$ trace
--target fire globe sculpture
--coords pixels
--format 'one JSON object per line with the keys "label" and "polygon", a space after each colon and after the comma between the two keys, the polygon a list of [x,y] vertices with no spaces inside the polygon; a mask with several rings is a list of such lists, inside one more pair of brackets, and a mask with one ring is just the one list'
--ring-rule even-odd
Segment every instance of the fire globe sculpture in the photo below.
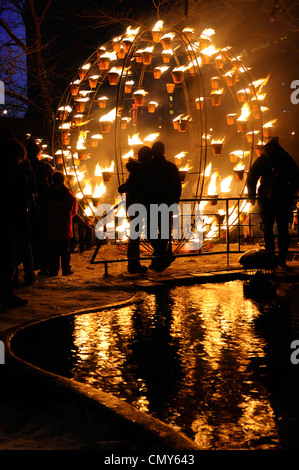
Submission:
{"label": "fire globe sculpture", "polygon": [[[246,199],[246,174],[269,136],[273,135],[275,122],[266,103],[266,90],[269,77],[254,79],[250,68],[244,65],[241,56],[236,56],[231,47],[218,44],[216,32],[210,28],[198,33],[191,28],[168,28],[159,20],[152,29],[128,27],[124,34],[100,46],[83,64],[63,95],[57,111],[53,142],[56,168],[63,170],[80,205],[80,214],[94,228],[99,220],[96,208],[103,203],[115,207],[113,220],[104,228],[121,247],[126,243],[128,226],[124,205],[118,205],[118,186],[129,176],[125,164],[129,158],[136,158],[138,149],[143,145],[150,145],[158,139],[165,143],[166,157],[179,167],[183,188],[181,200],[191,204],[192,224],[173,245],[173,252],[198,250],[198,240],[203,238],[203,245],[219,239],[226,230],[233,230],[240,220],[245,219],[250,209],[250,204]],[[145,240],[142,244],[144,251],[152,252]],[[199,204],[201,216],[196,217],[195,203]]]}

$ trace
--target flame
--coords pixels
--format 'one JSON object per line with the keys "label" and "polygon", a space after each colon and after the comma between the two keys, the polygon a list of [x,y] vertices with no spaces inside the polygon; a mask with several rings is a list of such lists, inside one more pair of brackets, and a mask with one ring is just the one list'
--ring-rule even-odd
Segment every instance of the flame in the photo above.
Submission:
{"label": "flame", "polygon": [[223,93],[223,89],[219,89],[217,90],[213,90],[212,89],[211,94],[222,94]]}
{"label": "flame", "polygon": [[137,133],[138,134],[134,134],[132,137],[128,136],[128,143],[130,146],[141,145],[144,143],[139,139],[139,134]]}
{"label": "flame", "polygon": [[106,51],[106,52],[100,55],[100,58],[108,58],[112,61],[117,59],[117,55],[115,51],[110,52]]}
{"label": "flame", "polygon": [[206,39],[204,38],[209,38],[213,35],[215,34],[215,30],[211,28],[207,28],[202,32],[200,37]]}
{"label": "flame", "polygon": [[183,71],[183,73],[186,69],[186,67],[184,66],[178,66],[174,68],[171,70],[175,72],[178,71]]}
{"label": "flame", "polygon": [[216,181],[218,176],[218,172],[216,171],[211,175],[211,179],[208,188],[207,194],[211,196],[212,195],[216,195],[217,193],[217,188]]}
{"label": "flame", "polygon": [[125,84],[126,85],[130,86],[134,85],[134,81],[132,80],[128,80],[130,81],[126,81]]}
{"label": "flame", "polygon": [[194,32],[194,28],[189,27],[185,27],[182,32],[189,32],[193,33]]}
{"label": "flame", "polygon": [[94,206],[91,203],[91,207],[89,206],[84,210],[84,214],[88,217],[92,216],[94,214],[95,210]]}
{"label": "flame", "polygon": [[117,42],[121,41],[121,36],[113,38],[113,42]]}
{"label": "flame", "polygon": [[267,128],[272,127],[273,124],[277,122],[277,119],[273,119],[275,120],[272,120],[268,122],[264,125],[263,124],[263,128]]}
{"label": "flame", "polygon": [[212,163],[210,163],[206,168],[204,172],[204,175],[205,177],[209,177],[211,174],[212,167]]}
{"label": "flame", "polygon": [[71,112],[72,110],[73,109],[69,106],[62,106],[58,108],[58,111],[64,111]]}
{"label": "flame", "polygon": [[145,96],[149,93],[142,89],[140,89],[136,91],[132,94],[134,95],[138,95],[136,94],[141,95]]}
{"label": "flame", "polygon": [[92,188],[90,183],[88,182],[87,182],[85,187],[83,191],[83,193],[85,196],[93,194],[92,193]]}
{"label": "flame", "polygon": [[254,98],[253,96],[252,101],[262,101],[266,98],[266,94],[258,93],[260,94],[257,94]]}
{"label": "flame", "polygon": [[79,150],[84,149],[86,148],[85,143],[85,141],[87,133],[86,131],[80,131],[79,136],[77,142],[77,144],[76,149]]}
{"label": "flame", "polygon": [[181,160],[182,159],[186,156],[187,152],[183,151],[174,156],[174,158]]}
{"label": "flame", "polygon": [[110,112],[105,115],[104,115],[98,120],[101,122],[113,122],[115,120],[116,116],[116,108],[115,108],[110,111]]}
{"label": "flame", "polygon": [[226,193],[230,192],[230,185],[233,178],[232,176],[229,176],[223,180],[220,184],[221,190],[222,193]]}
{"label": "flame", "polygon": [[173,55],[173,50],[171,49],[166,49],[162,51],[162,56],[163,54],[166,55]]}
{"label": "flame", "polygon": [[214,139],[211,141],[211,145],[216,144],[222,144],[224,140],[224,137],[223,139],[215,140]]}
{"label": "flame", "polygon": [[183,115],[184,114],[182,114],[178,115],[175,119],[174,117],[173,122],[175,122],[180,121]]}
{"label": "flame", "polygon": [[151,133],[153,134],[149,134],[146,138],[145,136],[144,141],[151,142],[152,142],[158,138],[159,137],[159,133]]}
{"label": "flame", "polygon": [[102,96],[98,98],[98,101],[104,101],[110,99],[106,96]]}
{"label": "flame", "polygon": [[248,103],[246,103],[242,106],[241,111],[241,113],[237,121],[246,121],[250,115],[250,107]]}
{"label": "flame", "polygon": [[158,66],[154,68],[157,69],[161,71],[161,73],[163,73],[169,69],[169,67],[167,66]]}
{"label": "flame", "polygon": [[157,21],[152,30],[153,31],[161,31],[162,27],[163,29],[164,21],[160,20],[158,21]]}
{"label": "flame", "polygon": [[245,169],[245,165],[243,163],[239,162],[233,169],[235,171],[243,171]]}
{"label": "flame", "polygon": [[133,158],[134,156],[134,152],[132,149],[124,155],[123,154],[122,159],[126,159]]}
{"label": "flame", "polygon": [[172,40],[174,38],[175,34],[176,33],[170,33],[172,32],[164,34],[161,38],[161,40],[169,38]]}
{"label": "flame", "polygon": [[91,99],[88,97],[82,97],[84,98],[80,98],[76,99],[76,102],[82,103],[86,103]]}
{"label": "flame", "polygon": [[153,46],[148,46],[150,47],[146,47],[146,48],[141,50],[141,52],[147,52],[152,53],[154,48]]}
{"label": "flame", "polygon": [[86,97],[88,94],[93,93],[95,92],[92,90],[80,90],[79,93],[81,95],[84,97]]}
{"label": "flame", "polygon": [[189,164],[187,164],[183,167],[178,169],[180,170],[178,171],[189,171],[192,167],[189,166]]}
{"label": "flame", "polygon": [[110,165],[110,167],[105,167],[100,170],[103,172],[113,172],[114,170],[114,161],[112,161]]}
{"label": "flame", "polygon": [[99,198],[103,196],[103,195],[106,191],[106,186],[105,186],[102,181],[100,184],[96,185],[94,192],[92,196],[95,198]]}
{"label": "flame", "polygon": [[147,103],[153,105],[157,107],[158,105],[158,103],[154,101],[149,101],[151,102]]}
{"label": "flame", "polygon": [[135,28],[137,29],[132,29],[131,26],[129,26],[126,31],[126,34],[130,36],[136,36],[138,33],[140,29],[140,27]]}
{"label": "flame", "polygon": [[89,70],[91,66],[91,65],[92,64],[88,63],[86,64],[85,64],[82,66],[81,67],[82,70]]}
{"label": "flame", "polygon": [[194,66],[196,67],[200,67],[202,63],[202,60],[200,56],[196,58],[190,62],[188,66],[186,66],[186,69],[190,69],[194,67]]}
{"label": "flame", "polygon": [[238,150],[236,150],[229,153],[235,156],[235,157],[242,158],[248,155],[249,155],[250,152],[248,151]]}
{"label": "flame", "polygon": [[219,52],[219,49],[217,49],[212,45],[210,46],[209,46],[205,48],[201,51],[201,54],[204,55],[211,56]]}
{"label": "flame", "polygon": [[95,170],[94,175],[98,177],[102,176],[102,170],[99,164],[97,162]]}
{"label": "flame", "polygon": [[254,81],[250,84],[255,88],[257,88],[259,92],[261,91],[263,87],[267,84],[268,80],[269,80],[270,74],[265,78],[262,78]]}
{"label": "flame", "polygon": [[119,75],[120,75],[122,74],[122,70],[124,70],[120,67],[112,67],[109,72],[109,74],[111,73],[115,73]]}

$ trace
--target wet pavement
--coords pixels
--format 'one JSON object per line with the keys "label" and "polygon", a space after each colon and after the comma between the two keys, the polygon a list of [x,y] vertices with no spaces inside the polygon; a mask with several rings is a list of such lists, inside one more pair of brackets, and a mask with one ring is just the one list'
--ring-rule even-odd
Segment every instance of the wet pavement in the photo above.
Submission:
{"label": "wet pavement", "polygon": [[[278,286],[279,301],[272,312],[268,311],[267,303],[244,297],[240,277],[239,255],[230,255],[230,264],[226,266],[226,255],[220,255],[178,260],[164,273],[135,276],[126,274],[124,263],[115,264],[108,279],[103,277],[103,269],[89,266],[90,252],[82,255],[74,254],[72,260],[75,274],[69,278],[39,279],[35,285],[20,290],[30,298],[28,306],[1,314],[0,327],[3,338],[9,329],[51,317],[58,319],[74,311],[92,309],[91,314],[77,315],[68,331],[61,330],[61,338],[67,337],[71,353],[66,361],[60,360],[60,374],[67,370],[70,377],[88,384],[105,390],[133,404],[135,408],[158,417],[186,434],[203,449],[298,448],[297,368],[290,363],[290,340],[299,338],[297,302],[299,262],[291,261],[287,270],[277,270],[276,279]],[[0,433],[2,449],[13,448],[40,448],[63,449],[85,447],[86,441],[83,431],[85,425],[80,421],[75,437],[69,435],[70,430],[51,425],[43,402],[40,410],[29,396],[39,396],[40,380],[37,386],[28,369],[24,372],[22,365],[8,359],[5,371],[13,380],[9,386],[2,388],[1,425]],[[129,300],[136,291],[148,293],[147,302],[129,308],[110,310],[108,316],[98,310],[109,304]],[[103,421],[96,432],[103,431],[98,441],[105,447],[121,445],[122,437],[109,429],[109,423]],[[76,421],[75,416],[61,396],[55,404],[57,424],[61,421],[65,410],[65,421]],[[31,428],[38,422],[40,433],[34,433]],[[85,350],[87,337],[93,352]],[[58,356],[67,350],[57,347]],[[20,384],[27,393],[20,394]],[[112,256],[108,251],[101,256]],[[86,367],[87,362],[95,367]]]}

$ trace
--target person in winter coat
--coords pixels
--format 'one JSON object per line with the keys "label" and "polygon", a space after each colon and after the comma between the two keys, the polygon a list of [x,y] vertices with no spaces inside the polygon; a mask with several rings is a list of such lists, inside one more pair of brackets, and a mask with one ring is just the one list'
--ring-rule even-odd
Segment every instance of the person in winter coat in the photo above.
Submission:
{"label": "person in winter coat", "polygon": [[[150,198],[151,204],[159,205],[166,204],[169,208],[174,204],[178,204],[181,195],[182,187],[178,169],[175,164],[169,161],[165,158],[165,147],[163,142],[157,141],[152,145],[153,158],[151,162],[150,174],[151,182]],[[156,228],[156,221],[154,221],[150,213],[150,219],[149,223],[151,230],[151,235],[153,230],[156,231],[155,236],[150,235],[150,241],[154,249],[152,261],[150,268],[158,271],[162,271],[171,264],[174,259],[171,253],[171,241],[170,237],[172,220],[170,213],[168,224],[169,238],[164,238],[162,231],[162,227],[163,223],[161,214],[158,214],[158,223]]]}
{"label": "person in winter coat", "polygon": [[[129,177],[125,183],[119,186],[118,190],[121,194],[126,193],[126,205],[128,211],[132,204],[142,204],[147,212],[149,209],[149,189],[150,185],[149,176],[149,167],[152,157],[152,152],[151,148],[147,146],[142,146],[138,152],[138,160],[130,159],[126,166],[130,173]],[[128,264],[128,270],[131,274],[138,273],[142,273],[147,271],[147,267],[140,264],[140,236],[129,238],[127,250]],[[131,228],[133,231],[133,225],[135,217],[131,216],[130,218]],[[139,232],[142,230],[138,223],[134,230]]]}
{"label": "person in winter coat", "polygon": [[274,223],[276,222],[278,232],[279,264],[283,267],[285,266],[290,243],[288,227],[290,215],[290,210],[294,201],[294,197],[299,187],[299,170],[297,164],[289,154],[280,146],[278,137],[273,137],[265,146],[261,156],[257,158],[249,170],[247,178],[248,196],[252,204],[255,205],[257,183],[260,178],[260,184],[258,190],[258,199],[264,231],[265,250],[275,253],[275,239],[273,231]]}
{"label": "person in winter coat", "polygon": [[46,226],[46,230],[49,249],[49,270],[50,276],[57,276],[60,268],[60,258],[61,262],[62,274],[67,275],[72,274],[70,263],[70,249],[69,244],[70,240],[73,236],[73,217],[77,214],[78,206],[76,199],[69,189],[64,185],[65,177],[62,172],[55,172],[53,175],[53,183],[48,189],[45,194],[44,201],[44,210]]}
{"label": "person in winter coat", "polygon": [[26,154],[24,146],[14,138],[12,133],[8,130],[0,129],[0,162],[1,166],[0,179],[0,190],[2,205],[1,210],[2,226],[0,232],[0,302],[3,309],[25,306],[28,301],[15,295],[14,286],[14,277],[17,267],[17,261],[16,257],[18,228],[22,229],[21,223],[24,217],[24,212],[26,208],[25,198],[27,194],[27,183],[26,174],[20,170],[20,164],[24,161]]}
{"label": "person in winter coat", "polygon": [[46,191],[52,183],[54,171],[53,167],[48,162],[42,161],[42,152],[40,147],[31,137],[27,139],[26,147],[27,151],[27,157],[30,161],[35,175],[37,186],[37,198],[35,206],[31,211],[32,225],[31,235],[33,256],[35,268],[40,268],[39,275],[48,275],[48,263],[49,263],[47,250],[45,220],[42,215],[42,209],[43,199]]}

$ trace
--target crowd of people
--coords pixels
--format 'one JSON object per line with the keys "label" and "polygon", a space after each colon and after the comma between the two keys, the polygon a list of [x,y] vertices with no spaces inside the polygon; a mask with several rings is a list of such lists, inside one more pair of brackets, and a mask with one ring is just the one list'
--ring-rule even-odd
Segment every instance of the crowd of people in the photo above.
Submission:
{"label": "crowd of people", "polygon": [[[31,285],[36,279],[35,272],[38,268],[40,275],[57,276],[61,270],[64,277],[72,274],[70,262],[71,252],[70,242],[74,239],[74,222],[80,210],[75,197],[66,185],[64,173],[54,170],[51,164],[43,160],[41,149],[34,139],[28,137],[25,145],[15,139],[9,130],[0,130],[1,160],[0,184],[2,205],[2,219],[6,226],[1,228],[0,259],[0,301],[3,307],[9,308],[26,305],[28,301],[15,295],[15,286],[18,281],[18,265],[23,264],[25,285]],[[163,142],[157,141],[151,147],[143,146],[138,150],[138,159],[130,159],[127,165],[129,177],[118,189],[120,194],[126,194],[126,202],[130,225],[130,234],[133,230],[140,235],[129,238],[127,252],[129,273],[143,273],[150,269],[161,272],[174,261],[171,243],[171,232],[173,208],[180,200],[182,188],[178,168],[165,157],[165,147]],[[289,244],[289,234],[288,229],[290,210],[299,187],[299,169],[292,157],[281,147],[277,138],[272,138],[264,147],[262,155],[254,162],[249,171],[247,181],[249,199],[254,205],[257,194],[264,230],[265,250],[275,253],[275,240],[273,228],[276,221],[278,232],[279,258],[280,265],[285,267]],[[140,239],[141,229],[135,226],[142,223],[145,237],[153,248],[152,260],[149,267],[140,264]],[[162,211],[154,214],[158,217],[153,224],[152,207],[164,204],[168,208],[166,225],[168,229],[166,237]],[[136,212],[130,211],[136,204],[145,208],[143,220],[137,219]],[[80,225],[79,232],[84,238],[90,241],[90,230],[83,229]]]}
{"label": "crowd of people", "polygon": [[30,136],[26,141],[26,145],[15,139],[11,132],[6,130],[0,130],[1,160],[1,169],[0,178],[1,198],[3,202],[2,219],[6,225],[1,230],[0,257],[0,300],[2,307],[8,308],[26,305],[28,299],[23,299],[15,294],[15,288],[18,281],[18,266],[23,265],[24,273],[24,280],[26,285],[32,284],[36,278],[35,271],[39,270],[40,275],[58,276],[61,261],[62,275],[71,275],[69,243],[73,236],[73,227],[72,220],[77,212],[78,207],[76,199],[64,183],[65,178],[63,173],[57,171],[47,162],[42,160],[42,152],[38,144]]}

